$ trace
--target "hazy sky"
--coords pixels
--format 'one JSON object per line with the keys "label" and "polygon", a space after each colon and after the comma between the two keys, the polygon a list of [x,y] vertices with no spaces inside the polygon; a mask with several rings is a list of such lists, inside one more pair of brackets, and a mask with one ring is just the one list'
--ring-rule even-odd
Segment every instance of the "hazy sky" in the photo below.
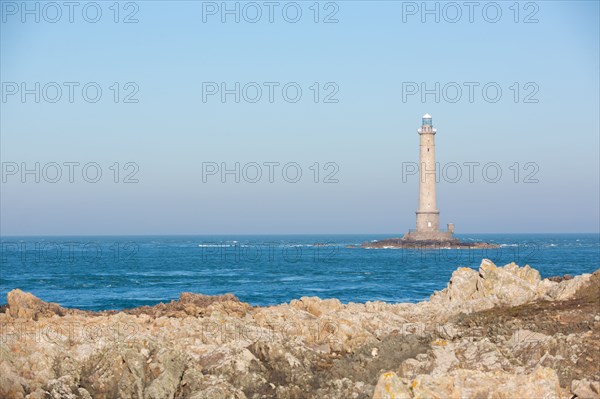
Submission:
{"label": "hazy sky", "polygon": [[[0,197],[1,235],[76,234],[374,233],[400,234],[414,227],[418,190],[417,175],[402,176],[418,161],[418,129],[423,113],[432,114],[442,177],[437,192],[442,224],[454,221],[457,232],[597,232],[599,228],[599,56],[599,2],[585,1],[495,2],[477,2],[472,10],[462,3],[426,3],[431,13],[423,13],[423,2],[367,1],[307,2],[227,2],[224,14],[222,2],[167,1],[107,2],[78,2],[71,9],[62,3],[1,1],[0,47],[2,184]],[[223,165],[232,173],[221,175]]]}

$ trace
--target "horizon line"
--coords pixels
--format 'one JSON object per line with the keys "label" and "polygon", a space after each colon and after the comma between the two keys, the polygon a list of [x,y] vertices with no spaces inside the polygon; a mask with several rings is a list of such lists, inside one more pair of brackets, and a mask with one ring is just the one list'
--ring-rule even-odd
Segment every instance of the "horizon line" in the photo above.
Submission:
{"label": "horizon line", "polygon": [[[74,233],[72,234],[0,234],[0,238],[5,237],[95,237],[129,237],[136,236],[140,237],[161,236],[171,236],[175,237],[180,236],[262,236],[260,235],[269,236],[308,236],[331,235],[386,235],[395,236],[395,233],[146,233],[136,234],[132,233],[128,234],[80,234]],[[586,231],[581,232],[473,232],[455,233],[455,235],[489,235],[498,234],[517,235],[540,234],[595,234],[600,235],[600,231],[586,232]],[[402,236],[406,233],[401,233],[400,236]]]}

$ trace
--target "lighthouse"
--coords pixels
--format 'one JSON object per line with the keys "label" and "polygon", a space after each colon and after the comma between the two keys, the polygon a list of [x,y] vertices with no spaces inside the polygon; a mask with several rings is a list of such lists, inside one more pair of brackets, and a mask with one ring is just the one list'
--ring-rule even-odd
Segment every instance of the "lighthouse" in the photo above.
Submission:
{"label": "lighthouse", "polygon": [[462,242],[457,238],[453,237],[454,225],[449,223],[446,230],[439,230],[439,211],[437,207],[436,188],[437,181],[435,155],[435,136],[437,132],[433,127],[431,115],[425,114],[422,118],[422,125],[417,131],[419,135],[419,172],[419,200],[416,215],[416,229],[412,229],[401,238],[394,238],[365,242],[359,247],[364,248],[398,248],[421,249],[441,249],[500,248],[497,244],[475,241]]}
{"label": "lighthouse", "polygon": [[439,226],[439,211],[437,208],[436,187],[435,137],[437,130],[433,127],[431,115],[425,114],[422,118],[422,126],[417,131],[420,137],[419,168],[419,199],[418,208],[416,212],[416,230],[411,230],[403,239],[410,240],[446,241],[452,239],[453,229],[453,225],[449,223],[447,231],[440,231]]}

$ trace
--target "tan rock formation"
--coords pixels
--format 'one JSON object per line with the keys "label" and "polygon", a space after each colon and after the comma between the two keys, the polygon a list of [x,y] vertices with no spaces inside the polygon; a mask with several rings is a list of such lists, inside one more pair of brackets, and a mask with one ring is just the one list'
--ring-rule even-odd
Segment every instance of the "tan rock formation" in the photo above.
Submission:
{"label": "tan rock formation", "polygon": [[178,301],[116,312],[87,312],[48,303],[20,290],[10,291],[6,311],[0,314],[0,398],[227,398],[248,399],[271,398],[294,399],[457,397],[498,398],[532,395],[539,397],[597,397],[600,357],[600,272],[557,281],[541,280],[537,270],[512,264],[500,268],[485,259],[478,270],[463,267],[455,271],[447,288],[432,295],[431,300],[415,304],[391,304],[376,302],[342,304],[336,299],[302,298],[277,306],[253,307],[230,295],[212,297],[184,292]]}

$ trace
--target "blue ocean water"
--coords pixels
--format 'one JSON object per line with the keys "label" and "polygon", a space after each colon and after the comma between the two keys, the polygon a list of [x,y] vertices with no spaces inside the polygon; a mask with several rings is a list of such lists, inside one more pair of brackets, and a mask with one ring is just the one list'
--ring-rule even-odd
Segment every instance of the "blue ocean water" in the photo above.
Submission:
{"label": "blue ocean water", "polygon": [[424,250],[347,248],[360,243],[390,237],[382,235],[195,236],[2,237],[0,268],[0,304],[6,303],[6,293],[15,288],[30,292],[46,301],[57,302],[63,306],[94,310],[121,309],[164,302],[177,298],[182,291],[214,295],[231,292],[241,299],[254,305],[279,304],[305,295],[339,299],[343,302],[361,302],[377,300],[389,302],[414,302],[427,299],[434,291],[445,287],[453,271],[459,266],[478,268],[482,258],[489,258],[500,266],[514,261],[520,265],[528,264],[539,270],[543,278],[555,275],[590,273],[600,267],[600,234],[480,234],[457,236],[464,240],[481,240],[500,244],[501,248],[484,250],[456,250],[444,249]]}

